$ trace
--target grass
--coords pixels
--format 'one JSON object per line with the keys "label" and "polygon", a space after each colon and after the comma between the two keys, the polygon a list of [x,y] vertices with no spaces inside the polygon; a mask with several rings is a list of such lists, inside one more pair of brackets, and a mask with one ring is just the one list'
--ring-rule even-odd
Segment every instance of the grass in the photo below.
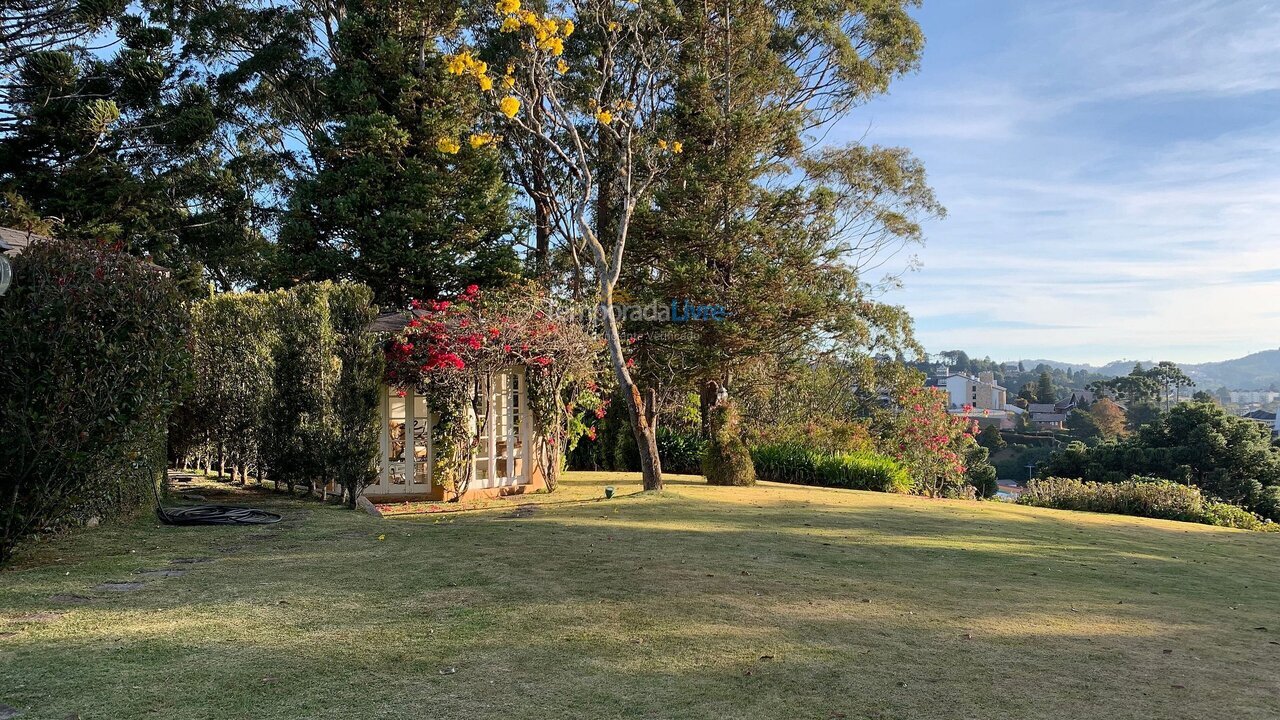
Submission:
{"label": "grass", "polygon": [[[146,518],[74,534],[37,545],[0,575],[0,702],[23,710],[22,718],[353,718],[1109,718],[1272,718],[1280,716],[1280,536],[1156,520],[769,484],[751,488],[707,487],[698,478],[676,477],[663,494],[642,494],[633,475],[570,474],[564,497],[591,498],[612,483],[623,498],[546,505],[513,514],[511,505],[557,498],[539,495],[477,512],[380,519],[315,502],[265,495],[250,499],[285,515],[284,523],[260,528],[170,528]],[[103,582],[137,579],[136,571],[186,567],[184,576],[150,579],[135,593],[91,589]]]}

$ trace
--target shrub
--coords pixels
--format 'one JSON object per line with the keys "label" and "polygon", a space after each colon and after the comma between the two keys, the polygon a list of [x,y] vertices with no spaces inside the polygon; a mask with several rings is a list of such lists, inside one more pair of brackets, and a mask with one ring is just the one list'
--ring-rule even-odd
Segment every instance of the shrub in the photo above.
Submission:
{"label": "shrub", "polygon": [[1163,480],[1135,476],[1129,480],[1116,483],[1103,483],[1056,477],[1031,480],[1019,499],[1019,503],[1036,506],[1197,522],[1203,522],[1205,515],[1205,501],[1198,488],[1178,484]]}
{"label": "shrub", "polygon": [[774,443],[754,447],[750,452],[757,475],[764,480],[794,484],[876,491],[905,493],[911,490],[911,478],[905,469],[891,458],[868,451],[828,453],[806,447],[797,443]]}
{"label": "shrub", "polygon": [[0,300],[0,496],[0,562],[7,558],[20,540],[44,529],[71,522],[135,509],[149,502],[159,476],[145,470],[165,467],[164,427],[188,376],[187,315],[175,284],[139,260],[118,252],[69,242],[35,243],[14,261],[14,285]]}
{"label": "shrub", "polygon": [[1275,525],[1240,507],[1226,503],[1206,500],[1198,488],[1155,478],[1135,476],[1128,480],[1116,483],[1103,483],[1056,477],[1032,480],[1019,499],[1019,503],[1042,507],[1120,514],[1184,521],[1251,530],[1274,530]]}
{"label": "shrub", "polygon": [[685,432],[664,427],[660,427],[657,434],[658,449],[664,472],[683,474],[696,474],[701,472],[701,462],[707,442],[691,432]]}
{"label": "shrub", "polygon": [[1249,530],[1263,530],[1267,524],[1256,515],[1240,507],[1228,503],[1214,502],[1206,504],[1204,522],[1211,525]]}
{"label": "shrub", "polygon": [[705,448],[702,461],[703,472],[709,484],[727,486],[748,486],[756,484],[756,474],[750,453],[741,438],[739,417],[734,406],[728,402],[714,405],[711,410],[711,437]]}

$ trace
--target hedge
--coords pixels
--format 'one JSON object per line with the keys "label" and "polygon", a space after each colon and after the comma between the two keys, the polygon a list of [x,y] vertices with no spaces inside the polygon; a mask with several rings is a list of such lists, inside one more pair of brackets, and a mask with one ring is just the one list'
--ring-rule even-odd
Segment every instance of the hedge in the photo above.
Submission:
{"label": "hedge", "polygon": [[336,482],[346,490],[347,501],[353,505],[362,490],[376,479],[379,395],[384,365],[382,353],[369,326],[376,314],[369,288],[357,284],[323,282],[272,292],[215,295],[194,305],[194,391],[175,418],[175,446],[184,465],[192,460],[223,473],[227,467],[244,482],[250,472],[286,484],[291,492],[298,483],[315,488]]}
{"label": "hedge", "polygon": [[14,259],[14,284],[0,300],[0,429],[0,562],[9,558],[19,541],[43,530],[135,510],[149,503],[165,463],[165,425],[188,376],[188,316],[176,285],[156,268],[112,249],[69,242],[38,242]]}
{"label": "hedge", "polygon": [[775,443],[756,446],[750,451],[757,476],[763,480],[795,484],[888,492],[906,493],[910,491],[912,483],[909,473],[893,459],[873,452],[824,452],[808,448],[796,443]]}
{"label": "hedge", "polygon": [[1018,503],[1040,507],[1128,515],[1191,522],[1253,530],[1272,530],[1274,525],[1237,506],[1206,500],[1199,488],[1156,478],[1134,476],[1127,481],[1111,483],[1052,477],[1032,480],[1019,498]]}

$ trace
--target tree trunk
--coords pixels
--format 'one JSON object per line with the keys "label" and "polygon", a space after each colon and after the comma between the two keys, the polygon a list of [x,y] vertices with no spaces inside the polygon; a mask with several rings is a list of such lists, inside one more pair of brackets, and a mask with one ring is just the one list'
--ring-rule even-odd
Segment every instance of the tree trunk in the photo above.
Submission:
{"label": "tree trunk", "polygon": [[600,312],[602,318],[606,343],[611,363],[627,408],[640,459],[644,491],[663,490],[662,470],[656,440],[656,401],[651,392],[648,404],[632,378],[626,365],[616,319],[613,313],[612,287],[602,280]]}

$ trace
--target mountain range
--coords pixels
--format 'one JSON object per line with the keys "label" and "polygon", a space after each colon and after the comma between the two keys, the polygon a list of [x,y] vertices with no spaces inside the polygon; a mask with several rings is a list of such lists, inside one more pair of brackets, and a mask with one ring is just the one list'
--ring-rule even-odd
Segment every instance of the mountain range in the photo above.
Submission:
{"label": "mountain range", "polygon": [[[1197,383],[1197,387],[1213,391],[1225,386],[1231,389],[1251,390],[1256,389],[1267,389],[1273,386],[1280,388],[1280,349],[1271,349],[1230,360],[1193,364],[1178,363],[1179,367]],[[1155,364],[1154,360],[1126,360],[1114,361],[1101,366],[1096,366],[1085,363],[1069,363],[1046,359],[1022,359],[1023,366],[1029,369],[1043,364],[1056,368],[1077,370],[1082,369],[1108,376],[1128,375],[1136,362],[1141,362],[1145,368]]]}

